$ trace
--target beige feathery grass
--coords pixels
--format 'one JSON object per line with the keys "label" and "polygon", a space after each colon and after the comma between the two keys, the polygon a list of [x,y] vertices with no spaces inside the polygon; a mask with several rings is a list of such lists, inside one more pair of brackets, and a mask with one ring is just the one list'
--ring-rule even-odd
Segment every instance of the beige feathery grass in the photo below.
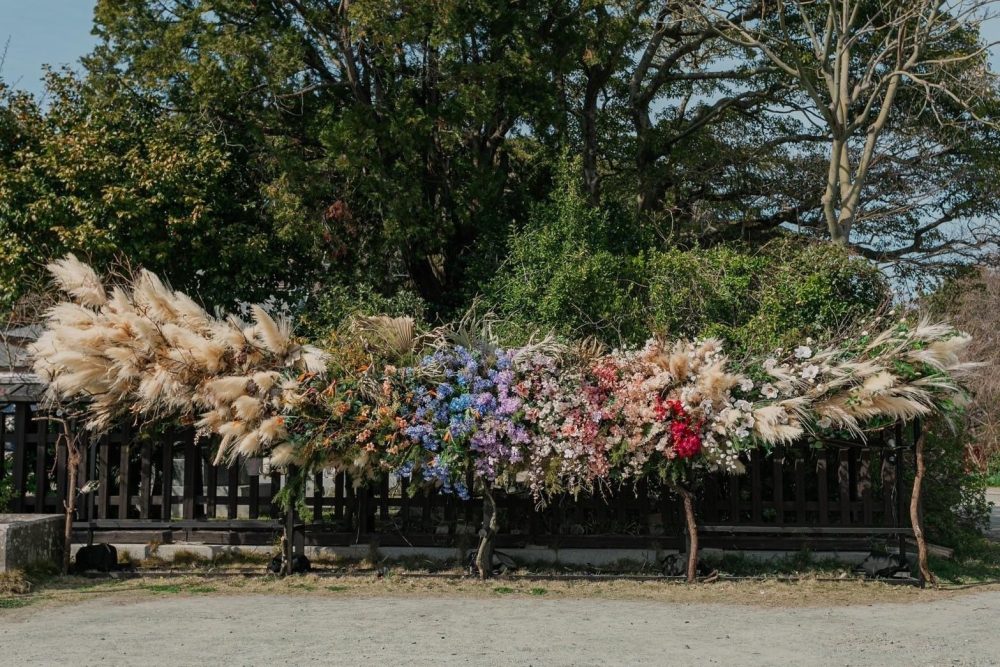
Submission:
{"label": "beige feathery grass", "polygon": [[106,288],[94,270],[71,255],[49,266],[58,285],[70,298],[49,310],[46,330],[30,348],[36,372],[47,380],[50,400],[80,405],[88,428],[103,433],[123,417],[134,414],[140,421],[172,416],[193,416],[200,431],[221,436],[218,459],[260,454],[264,447],[278,445],[285,436],[280,415],[289,408],[284,399],[297,400],[301,376],[325,371],[326,355],[315,347],[295,343],[288,319],[274,318],[258,306],[253,306],[254,324],[249,325],[232,316],[214,317],[187,295],[171,290],[157,275],[142,270],[133,281]]}

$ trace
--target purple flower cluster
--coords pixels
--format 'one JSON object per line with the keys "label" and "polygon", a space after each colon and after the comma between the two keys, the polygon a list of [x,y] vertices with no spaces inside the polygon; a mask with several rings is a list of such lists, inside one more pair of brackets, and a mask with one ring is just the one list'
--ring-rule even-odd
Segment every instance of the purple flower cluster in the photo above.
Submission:
{"label": "purple flower cluster", "polygon": [[439,483],[444,490],[463,496],[468,493],[465,480],[458,478],[460,471],[471,469],[474,475],[492,483],[507,464],[516,464],[525,458],[524,448],[530,441],[529,432],[518,422],[523,400],[516,394],[511,352],[505,350],[483,351],[456,346],[439,350],[421,360],[418,377],[438,377],[438,382],[419,384],[413,388],[410,408],[405,416],[408,425],[403,431],[412,444],[419,445],[408,453],[409,466],[401,469],[404,474],[412,475],[416,469],[425,481]]}

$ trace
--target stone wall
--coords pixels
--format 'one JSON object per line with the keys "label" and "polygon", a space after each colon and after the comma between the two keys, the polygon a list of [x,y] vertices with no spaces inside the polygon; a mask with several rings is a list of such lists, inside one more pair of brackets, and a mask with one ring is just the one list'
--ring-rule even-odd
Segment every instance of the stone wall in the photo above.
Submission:
{"label": "stone wall", "polygon": [[59,568],[62,562],[65,517],[61,515],[45,514],[0,514],[0,572],[24,568],[43,563],[50,563]]}

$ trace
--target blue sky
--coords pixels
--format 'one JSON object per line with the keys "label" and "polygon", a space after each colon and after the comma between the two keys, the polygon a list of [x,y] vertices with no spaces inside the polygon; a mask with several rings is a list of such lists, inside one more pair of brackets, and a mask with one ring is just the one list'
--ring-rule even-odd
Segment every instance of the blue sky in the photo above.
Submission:
{"label": "blue sky", "polygon": [[[42,65],[47,64],[55,66],[76,64],[79,58],[90,50],[96,41],[91,32],[93,0],[0,0],[0,48],[9,39],[7,54],[0,75],[10,85],[36,93],[42,92]],[[1000,20],[993,20],[987,27],[987,39],[1000,41]],[[1000,49],[995,49],[992,57],[994,70],[1000,70]]]}

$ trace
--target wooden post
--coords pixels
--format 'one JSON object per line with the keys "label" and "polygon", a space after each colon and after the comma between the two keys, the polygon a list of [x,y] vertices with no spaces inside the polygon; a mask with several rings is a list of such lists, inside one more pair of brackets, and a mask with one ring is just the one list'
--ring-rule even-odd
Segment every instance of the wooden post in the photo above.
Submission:
{"label": "wooden post", "polygon": [[914,429],[915,441],[915,472],[912,493],[910,503],[910,513],[911,523],[918,551],[918,565],[922,585],[928,582],[932,585],[936,585],[936,578],[929,567],[927,546],[923,530],[920,502],[921,498],[922,483],[925,472],[925,466],[923,457],[924,441],[924,435],[920,430],[919,421],[915,421]]}
{"label": "wooden post", "polygon": [[498,530],[498,522],[496,502],[488,482],[483,481],[483,521],[480,533],[480,542],[476,557],[476,564],[481,581],[489,578],[492,573],[492,561],[494,540]]}
{"label": "wooden post", "polygon": [[682,499],[687,530],[688,548],[687,577],[687,582],[692,583],[696,582],[698,557],[698,532],[695,512],[694,507],[694,494],[688,489],[681,485],[677,485],[675,489]]}

